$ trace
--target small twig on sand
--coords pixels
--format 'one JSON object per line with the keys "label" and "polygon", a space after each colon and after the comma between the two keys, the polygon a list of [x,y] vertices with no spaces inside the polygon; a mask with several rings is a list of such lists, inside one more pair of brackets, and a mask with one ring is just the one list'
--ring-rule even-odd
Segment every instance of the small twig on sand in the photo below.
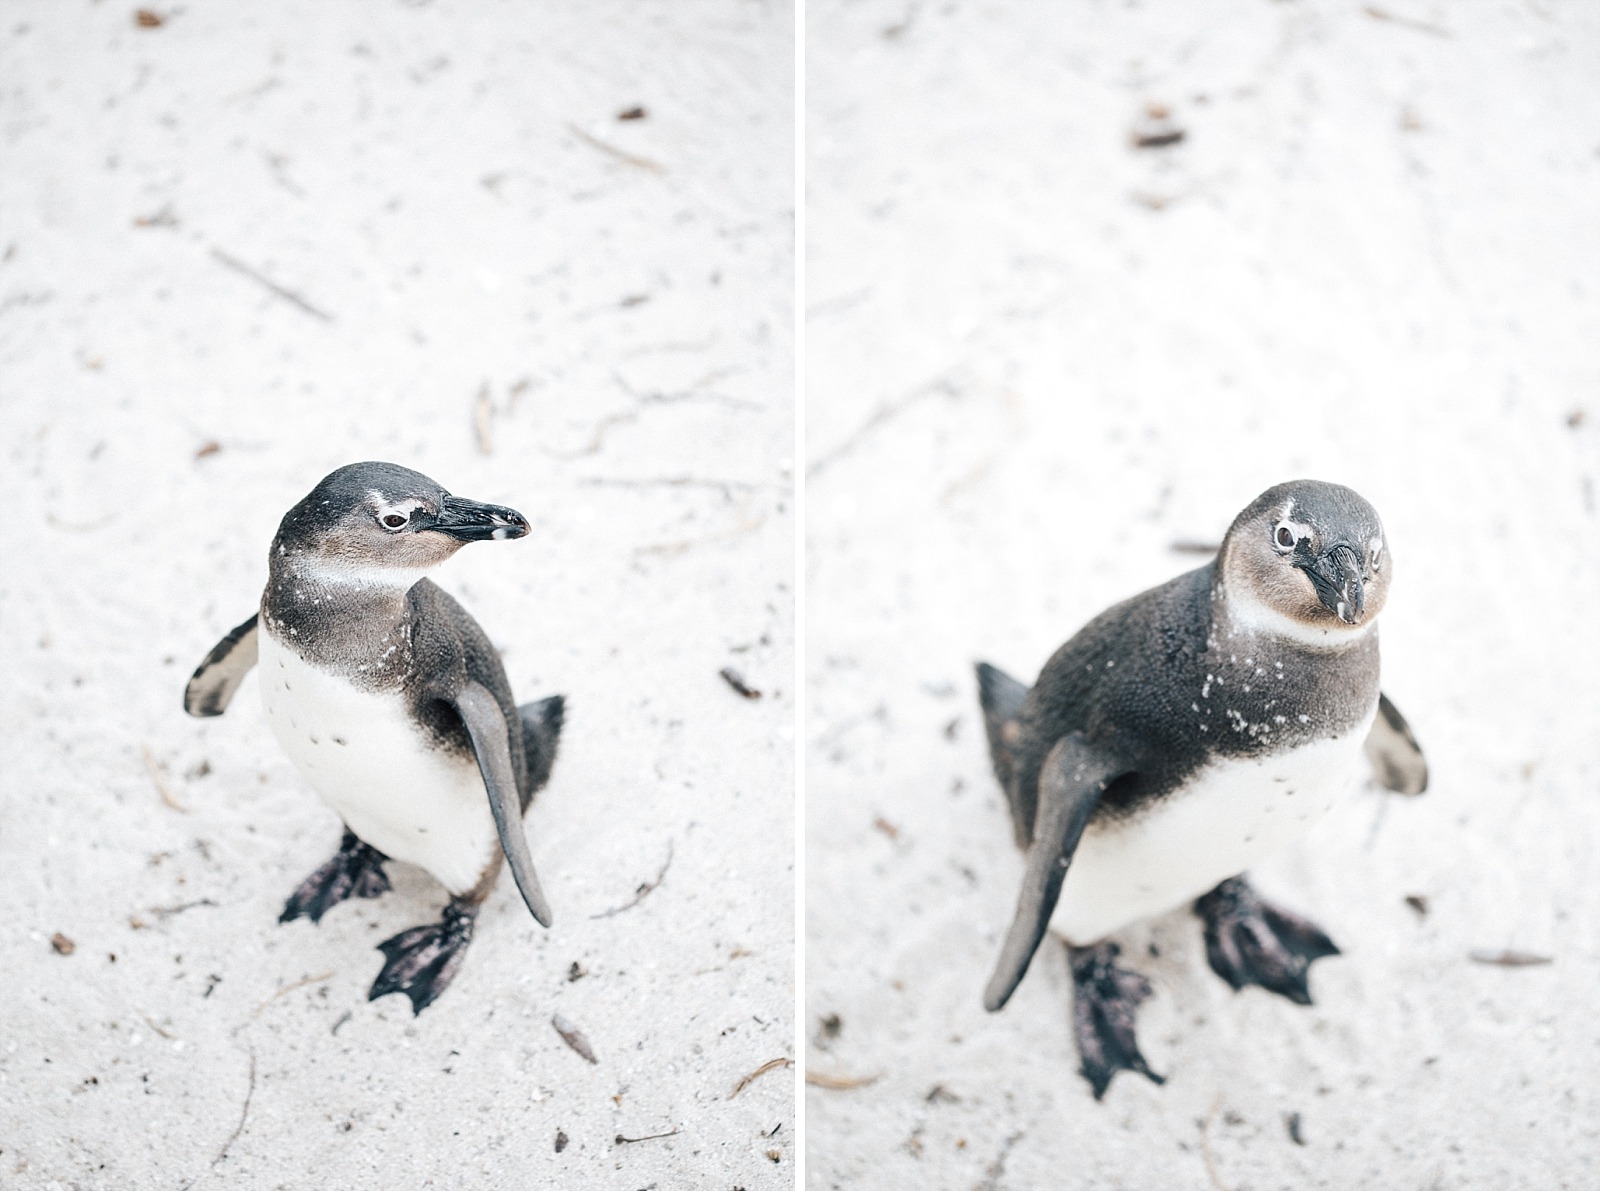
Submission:
{"label": "small twig on sand", "polygon": [[149,912],[164,920],[193,908],[206,907],[216,907],[218,903],[209,898],[203,898],[167,907],[151,907]]}
{"label": "small twig on sand", "polygon": [[597,1064],[598,1061],[585,1035],[572,1023],[561,1015],[557,1014],[552,1017],[552,1025],[566,1044],[583,1058],[592,1064]]}
{"label": "small twig on sand", "polygon": [[665,166],[654,160],[626,152],[592,135],[573,123],[567,122],[567,128],[578,138],[593,147],[625,163],[651,172],[660,173],[666,172]]}
{"label": "small twig on sand", "polygon": [[1416,19],[1393,14],[1374,5],[1367,5],[1364,10],[1365,14],[1376,20],[1390,23],[1450,39],[1453,35],[1449,29],[1439,25]]}
{"label": "small twig on sand", "polygon": [[1222,1181],[1216,1167],[1210,1143],[1209,1130],[1223,1102],[1223,1095],[1219,1092],[1215,1098],[1210,1109],[1201,1125],[1201,1136],[1202,1154],[1209,1181],[1219,1191],[1231,1191]]}
{"label": "small twig on sand", "polygon": [[806,467],[807,478],[813,478],[856,449],[864,439],[885,423],[897,417],[925,399],[939,395],[956,396],[961,392],[952,379],[946,376],[914,389],[896,400],[881,403],[875,412],[843,441],[821,455]]}
{"label": "small twig on sand", "polygon": [[162,1037],[169,1040],[176,1040],[177,1036],[159,1025],[147,1014],[141,1012],[141,1017],[153,1031]]}
{"label": "small twig on sand", "polygon": [[634,1143],[673,1136],[678,1134],[680,1130],[676,1128],[668,1132],[632,1138],[619,1134],[615,1135],[615,1144],[621,1144]]}
{"label": "small twig on sand", "polygon": [[252,1012],[251,1020],[258,1018],[275,1000],[289,992],[304,986],[317,983],[331,978],[336,974],[331,971],[320,975],[310,976],[279,988],[264,1001]]}
{"label": "small twig on sand", "polygon": [[333,316],[311,304],[299,294],[280,285],[245,263],[233,257],[219,248],[213,247],[211,251],[214,258],[223,264],[264,287],[274,294],[321,321],[334,322]]}
{"label": "small twig on sand", "polygon": [[1215,555],[1220,548],[1217,543],[1186,539],[1180,539],[1170,542],[1169,548],[1173,553],[1207,556]]}
{"label": "small twig on sand", "polygon": [[669,841],[666,859],[654,880],[640,885],[632,899],[624,904],[602,913],[590,916],[590,920],[595,920],[612,917],[636,906],[662,883],[673,858],[673,844]]}
{"label": "small twig on sand", "polygon": [[861,1077],[844,1077],[831,1075],[807,1069],[804,1079],[807,1085],[820,1087],[833,1090],[849,1090],[870,1085],[878,1081],[882,1076],[876,1075]]}
{"label": "small twig on sand", "polygon": [[734,491],[753,491],[759,486],[750,482],[710,479],[688,476],[635,479],[599,477],[585,477],[578,480],[579,484],[585,486],[647,489],[661,487],[692,487],[716,490],[730,497]]}
{"label": "small twig on sand", "polygon": [[162,800],[168,807],[182,813],[189,813],[188,808],[178,801],[167,784],[148,745],[143,745],[142,750],[144,762]]}
{"label": "small twig on sand", "polygon": [[741,674],[736,670],[730,667],[724,667],[719,672],[719,676],[739,695],[748,700],[759,700],[762,696],[762,691],[748,685]]}
{"label": "small twig on sand", "polygon": [[1009,1154],[1019,1140],[1025,1135],[1021,1131],[1008,1136],[996,1157],[986,1169],[984,1179],[974,1187],[974,1191],[996,1191],[1004,1174],[1005,1165]]}
{"label": "small twig on sand", "polygon": [[762,1075],[777,1068],[793,1066],[793,1060],[786,1057],[779,1057],[765,1063],[754,1071],[741,1078],[734,1086],[728,1098],[730,1101],[734,1098],[752,1082]]}
{"label": "small twig on sand", "polygon": [[1508,949],[1497,951],[1477,949],[1470,952],[1469,957],[1474,963],[1508,967],[1541,966],[1553,963],[1553,957]]}
{"label": "small twig on sand", "polygon": [[206,1174],[215,1169],[225,1158],[231,1146],[241,1134],[246,1124],[256,1082],[256,1057],[253,1047],[250,1051],[249,1081],[246,1095],[238,1124],[212,1160],[207,1169],[189,1180],[180,1191],[187,1191]]}
{"label": "small twig on sand", "polygon": [[760,528],[765,523],[765,515],[757,515],[743,520],[733,529],[710,534],[697,538],[681,539],[636,547],[632,552],[636,558],[651,555],[674,556],[700,546],[729,541]]}

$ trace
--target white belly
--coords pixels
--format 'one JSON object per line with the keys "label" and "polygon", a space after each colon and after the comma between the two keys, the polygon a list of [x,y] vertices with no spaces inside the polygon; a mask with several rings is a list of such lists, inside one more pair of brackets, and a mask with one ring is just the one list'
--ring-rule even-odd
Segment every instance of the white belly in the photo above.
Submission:
{"label": "white belly", "polygon": [[390,857],[424,868],[454,894],[465,894],[475,886],[500,849],[481,774],[470,758],[428,748],[413,728],[400,694],[375,694],[359,690],[345,680],[312,667],[263,628],[259,635],[260,689],[269,721],[282,747],[311,786],[361,839]]}
{"label": "white belly", "polygon": [[1364,769],[1362,747],[1371,723],[1371,717],[1344,737],[1307,746],[1273,758],[1221,760],[1200,773],[1189,785],[1145,814],[1119,823],[1092,824],[1082,837],[1069,869],[1050,927],[1074,945],[1089,945],[1132,923],[1182,906],[1300,837],[1354,787]]}

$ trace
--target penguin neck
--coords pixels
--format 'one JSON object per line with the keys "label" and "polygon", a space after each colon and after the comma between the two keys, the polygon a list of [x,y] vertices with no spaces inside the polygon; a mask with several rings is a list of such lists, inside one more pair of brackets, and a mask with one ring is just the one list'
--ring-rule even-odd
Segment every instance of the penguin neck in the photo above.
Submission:
{"label": "penguin neck", "polygon": [[261,609],[266,629],[307,661],[351,676],[368,671],[374,657],[390,659],[398,648],[409,654],[410,621],[409,590],[426,575],[426,569],[338,565],[321,558],[274,549]]}
{"label": "penguin neck", "polygon": [[1220,568],[1212,589],[1212,638],[1222,641],[1238,638],[1250,638],[1276,641],[1318,652],[1339,653],[1376,640],[1376,617],[1371,617],[1361,624],[1350,626],[1340,623],[1323,626],[1310,624],[1281,612],[1262,599],[1243,582],[1224,583]]}

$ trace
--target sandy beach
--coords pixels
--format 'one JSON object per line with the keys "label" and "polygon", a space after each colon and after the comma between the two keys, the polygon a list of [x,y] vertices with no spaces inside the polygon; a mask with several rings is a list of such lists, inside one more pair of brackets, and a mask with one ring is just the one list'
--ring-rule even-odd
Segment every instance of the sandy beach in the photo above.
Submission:
{"label": "sandy beach", "polygon": [[[0,386],[8,515],[0,519],[0,708],[9,753],[0,767],[0,964],[9,985],[0,1031],[0,1185],[22,1189],[245,1187],[792,1187],[795,1177],[794,963],[793,16],[780,8],[742,3],[540,5],[429,3],[163,7],[142,27],[130,5],[9,4],[0,38]],[[367,1002],[382,938],[437,918],[445,893],[421,871],[392,865],[393,893],[280,928],[282,901],[338,844],[340,825],[298,776],[269,733],[252,676],[222,719],[190,720],[179,705],[188,674],[217,639],[256,607],[276,521],[330,469],[367,457],[413,466],[457,494],[521,509],[534,527],[528,540],[468,547],[435,577],[485,625],[522,700],[563,692],[569,713],[554,777],[527,815],[527,832],[556,920],[541,930],[502,877],[455,984],[418,1019],[403,997]],[[551,1027],[557,1013],[583,1031],[598,1062],[586,1063]],[[726,666],[763,694],[746,700],[718,676]]]}
{"label": "sandy beach", "polygon": [[[808,10],[806,1067],[836,1085],[807,1087],[807,1185],[820,1188],[1582,1188],[1600,1181],[1600,882],[1597,528],[1600,113],[1600,15],[1586,6],[1208,2],[1202,3],[966,6],[814,3]],[[1382,626],[1385,689],[1410,718],[1432,765],[1432,788],[1410,801],[1367,789],[1254,875],[1264,893],[1320,922],[1344,951],[1313,968],[1311,1009],[1252,988],[1235,994],[1207,969],[1198,920],[1182,909],[1119,935],[1126,962],[1153,983],[1138,1034],[1164,1088],[1124,1072],[1098,1105],[1076,1072],[1064,952],[1048,945],[1005,1011],[986,1015],[979,1001],[1012,910],[1022,866],[985,752],[970,665],[986,658],[1030,682],[1050,653],[1097,611],[1202,561],[1174,546],[1217,542],[1237,511],[1271,484],[1302,475],[1341,481],[1372,500],[1389,530],[1397,574]],[[1510,948],[1551,962],[1514,968],[1473,961]]]}

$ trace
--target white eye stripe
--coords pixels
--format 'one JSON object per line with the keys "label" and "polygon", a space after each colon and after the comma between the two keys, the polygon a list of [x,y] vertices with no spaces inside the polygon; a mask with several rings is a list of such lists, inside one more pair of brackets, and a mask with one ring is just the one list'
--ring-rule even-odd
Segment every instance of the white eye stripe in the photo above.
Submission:
{"label": "white eye stripe", "polygon": [[414,497],[392,502],[386,499],[381,492],[374,490],[369,492],[369,496],[375,517],[388,528],[401,528],[401,526],[388,526],[387,518],[397,515],[408,521],[416,510],[424,506],[424,501]]}

